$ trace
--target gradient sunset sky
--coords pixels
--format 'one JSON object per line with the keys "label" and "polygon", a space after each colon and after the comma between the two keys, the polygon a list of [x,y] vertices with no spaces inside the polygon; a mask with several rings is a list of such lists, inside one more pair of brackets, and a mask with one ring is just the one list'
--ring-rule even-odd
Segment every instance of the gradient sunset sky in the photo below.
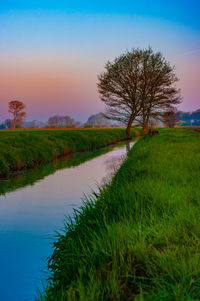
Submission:
{"label": "gradient sunset sky", "polygon": [[27,120],[47,120],[49,116],[57,114],[62,115],[69,115],[78,120],[85,121],[92,114],[102,111],[104,107],[99,99],[96,87],[97,75],[103,70],[106,60],[112,60],[126,50],[135,47],[145,47],[152,46],[155,51],[161,51],[166,58],[176,67],[176,73],[180,79],[179,86],[182,90],[183,102],[178,108],[189,111],[200,109],[200,20],[199,16],[200,6],[200,0],[182,0],[151,1],[147,0],[131,1],[56,1],[36,0],[22,1],[0,0],[0,122],[9,117],[7,105],[10,100],[19,99],[27,105]]}

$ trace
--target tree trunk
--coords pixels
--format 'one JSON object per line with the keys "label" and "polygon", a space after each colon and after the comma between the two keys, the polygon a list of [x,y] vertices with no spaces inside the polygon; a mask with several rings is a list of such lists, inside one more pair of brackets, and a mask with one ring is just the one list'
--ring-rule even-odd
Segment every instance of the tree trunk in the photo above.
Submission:
{"label": "tree trunk", "polygon": [[13,126],[15,130],[16,124],[16,118],[14,118],[13,122]]}
{"label": "tree trunk", "polygon": [[142,127],[144,134],[147,132],[147,116],[143,115],[143,123]]}
{"label": "tree trunk", "polygon": [[144,134],[147,132],[149,124],[149,118],[148,118],[143,125],[143,130]]}
{"label": "tree trunk", "polygon": [[134,116],[131,116],[128,122],[128,124],[126,130],[126,134],[129,135],[130,134],[130,130],[134,119]]}
{"label": "tree trunk", "polygon": [[147,126],[145,125],[143,125],[143,133],[146,134],[147,130]]}
{"label": "tree trunk", "polygon": [[150,113],[148,111],[145,116],[143,118],[143,130],[144,134],[147,132],[149,124]]}

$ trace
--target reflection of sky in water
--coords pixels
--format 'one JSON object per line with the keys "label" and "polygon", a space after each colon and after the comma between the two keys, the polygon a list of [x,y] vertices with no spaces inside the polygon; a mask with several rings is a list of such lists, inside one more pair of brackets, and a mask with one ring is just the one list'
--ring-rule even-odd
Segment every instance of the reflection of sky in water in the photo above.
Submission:
{"label": "reflection of sky in water", "polygon": [[[125,158],[126,157],[126,153],[125,151],[123,155],[120,150],[116,150],[114,154],[113,154],[111,158],[109,157],[105,159],[104,163],[106,171],[106,175],[107,176],[103,177],[101,184],[103,185],[105,185],[107,184],[118,169]],[[134,144],[132,143],[127,143],[126,146],[126,151],[128,152],[132,146]]]}
{"label": "reflection of sky in water", "polygon": [[107,181],[119,165],[123,157],[126,153],[126,146],[114,148],[112,151],[88,161],[78,166],[59,170],[32,185],[27,186],[6,194],[0,197],[0,258],[1,272],[0,281],[1,285],[0,294],[0,300],[32,300],[36,290],[40,285],[40,280],[43,274],[39,272],[45,268],[45,264],[41,258],[45,259],[51,252],[51,248],[50,244],[55,238],[55,231],[61,229],[65,215],[72,214],[74,208],[81,205],[83,193],[90,193],[92,189],[95,190],[98,184]]}

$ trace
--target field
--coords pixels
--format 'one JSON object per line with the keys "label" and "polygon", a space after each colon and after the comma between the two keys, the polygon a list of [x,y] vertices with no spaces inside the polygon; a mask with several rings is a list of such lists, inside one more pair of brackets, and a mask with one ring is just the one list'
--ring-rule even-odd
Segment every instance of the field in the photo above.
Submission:
{"label": "field", "polygon": [[[125,129],[121,129],[75,129],[71,130],[67,129],[51,130],[22,130],[0,131],[0,176],[6,176],[17,170],[30,168],[38,164],[52,161],[56,158],[65,155],[79,151],[92,150],[120,141],[124,140],[128,138],[125,132]],[[130,136],[140,135],[140,130],[132,130]]]}
{"label": "field", "polygon": [[96,300],[100,301],[107,300],[200,300],[200,141],[200,133],[190,128],[179,128],[170,130],[162,130],[161,135],[141,138],[131,150],[127,158],[108,186],[100,189],[99,193],[89,196],[80,210],[74,212],[74,217],[67,220],[63,233],[54,244],[54,251],[49,261],[49,268],[51,272],[51,278],[45,292],[39,296],[37,300],[78,300],[85,301]]}

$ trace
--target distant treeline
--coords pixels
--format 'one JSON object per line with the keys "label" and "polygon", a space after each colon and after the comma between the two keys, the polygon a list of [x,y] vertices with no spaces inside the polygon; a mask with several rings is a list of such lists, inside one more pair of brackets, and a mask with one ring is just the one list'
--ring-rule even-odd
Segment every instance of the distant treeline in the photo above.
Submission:
{"label": "distant treeline", "polygon": [[[91,115],[85,123],[80,123],[82,122],[77,121],[69,116],[64,116],[56,115],[49,117],[48,121],[44,122],[36,120],[30,121],[26,121],[21,125],[16,125],[16,128],[21,128],[19,127],[26,128],[66,128],[64,127],[70,128],[83,127],[87,128],[96,127],[115,127],[122,126],[122,123],[114,122],[110,120],[105,117],[104,113],[101,112],[96,114]],[[200,126],[200,109],[193,112],[176,111],[176,116],[177,120],[176,124],[180,126]],[[2,123],[0,125],[0,129],[13,128],[13,122],[11,119],[7,119]]]}
{"label": "distant treeline", "polygon": [[177,117],[179,121],[180,119],[180,125],[185,126],[200,126],[200,109],[198,110],[197,110],[193,112],[185,112],[181,111],[177,112]]}
{"label": "distant treeline", "polygon": [[[19,124],[16,125],[16,128],[76,128],[83,127],[87,128],[96,127],[111,127],[115,126],[115,127],[123,125],[118,122],[114,122],[105,118],[104,114],[101,111],[100,113],[94,114],[89,117],[85,123],[77,121],[73,118],[67,115],[64,116],[56,115],[49,117],[47,121],[45,122],[40,121],[36,120],[30,121],[24,121],[23,123]],[[0,129],[6,129],[13,128],[13,120],[11,119],[7,119],[2,123],[0,125]]]}

